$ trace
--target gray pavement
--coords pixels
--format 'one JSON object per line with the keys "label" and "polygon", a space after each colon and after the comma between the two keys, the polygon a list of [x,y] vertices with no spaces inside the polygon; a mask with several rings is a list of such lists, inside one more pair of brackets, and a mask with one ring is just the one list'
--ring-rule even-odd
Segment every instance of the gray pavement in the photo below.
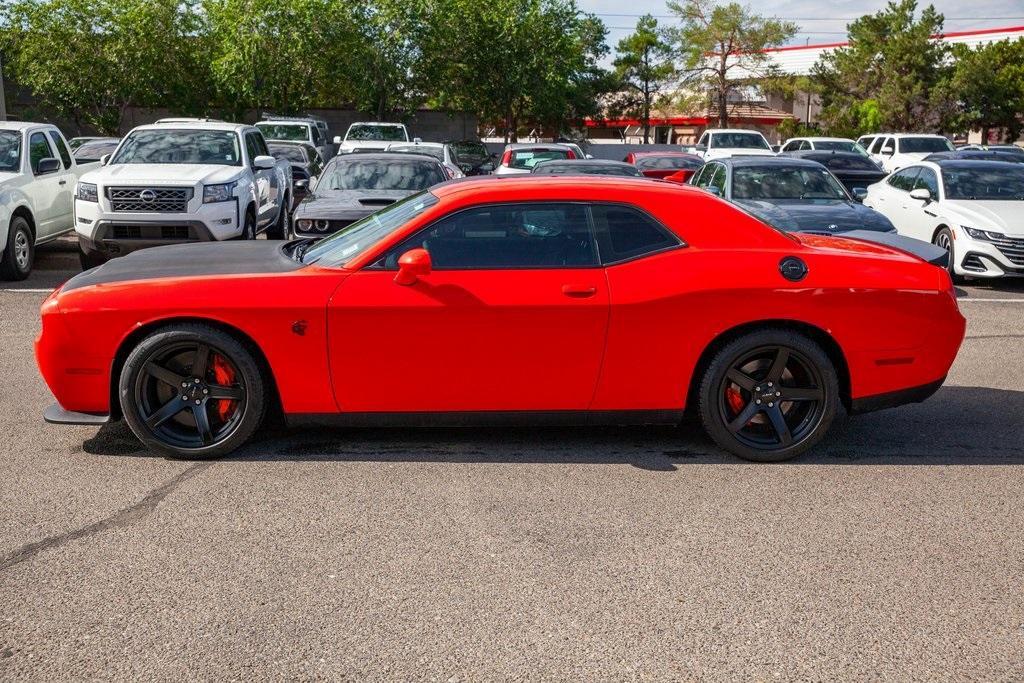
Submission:
{"label": "gray pavement", "polygon": [[695,429],[318,430],[305,433],[267,431],[234,459],[196,465],[150,456],[121,425],[94,428],[45,426],[39,416],[52,399],[37,374],[31,352],[42,291],[73,275],[78,265],[70,242],[44,247],[38,272],[27,282],[0,287],[0,680],[132,679],[535,680],[1022,680],[1024,664],[1024,283],[961,288],[969,334],[946,387],[926,403],[852,419],[830,445],[792,464],[755,466],[721,454]]}

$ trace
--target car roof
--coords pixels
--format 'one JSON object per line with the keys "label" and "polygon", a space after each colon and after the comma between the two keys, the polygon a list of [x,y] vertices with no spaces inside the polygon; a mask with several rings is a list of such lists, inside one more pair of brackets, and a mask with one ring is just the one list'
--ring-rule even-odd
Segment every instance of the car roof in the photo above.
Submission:
{"label": "car roof", "polygon": [[975,168],[999,168],[1012,167],[1018,169],[1022,166],[1019,162],[1009,161],[1000,161],[984,159],[949,159],[927,160],[921,163],[931,164],[942,169],[951,168],[962,168],[966,169]]}
{"label": "car roof", "polygon": [[935,138],[948,139],[946,136],[937,134],[917,133],[879,133],[873,135],[876,137],[888,137],[899,138],[916,137]]}
{"label": "car roof", "polygon": [[649,191],[653,188],[668,192],[675,191],[691,192],[700,196],[706,196],[705,192],[697,188],[643,177],[611,176],[587,175],[589,176],[520,174],[503,176],[473,176],[449,181],[431,188],[431,192],[438,198],[477,191],[517,192],[543,189],[546,194],[563,190],[581,190],[588,191],[615,190],[625,192]]}
{"label": "car roof", "polygon": [[869,160],[870,158],[861,153],[845,150],[794,150],[781,153],[779,158],[801,158],[831,156],[842,158],[845,157]]}
{"label": "car roof", "polygon": [[640,151],[632,152],[633,156],[638,158],[641,157],[667,156],[672,157],[687,157],[701,159],[699,156],[686,152],[674,150],[652,151]]}
{"label": "car roof", "polygon": [[173,122],[148,124],[135,127],[133,130],[195,130],[228,131],[233,132],[254,127],[249,125],[229,122],[224,122],[205,120],[191,120],[181,119]]}
{"label": "car roof", "polygon": [[506,145],[506,150],[538,149],[561,149],[566,150],[570,149],[568,146],[562,143],[510,143]]}
{"label": "car roof", "polygon": [[629,168],[635,168],[633,165],[622,161],[597,159],[559,159],[557,160],[550,160],[539,163],[537,167],[543,166],[547,167],[552,166],[611,166]]}
{"label": "car roof", "polygon": [[441,162],[435,157],[427,154],[384,152],[373,152],[371,153],[341,154],[332,158],[331,162],[344,162],[350,160],[355,160],[400,161],[415,160],[428,161],[440,165]]}
{"label": "car roof", "polygon": [[14,121],[0,121],[0,130],[16,130],[21,131],[35,127],[41,127],[53,128],[57,127],[51,124],[34,122]]}
{"label": "car roof", "polygon": [[418,142],[412,141],[396,141],[388,143],[388,148],[395,147],[420,147],[443,148],[448,145],[447,143],[433,142],[426,142],[422,141]]}
{"label": "car roof", "polygon": [[821,142],[856,142],[851,138],[821,136],[803,136],[791,138],[786,143],[798,140],[804,140],[814,142],[820,141]]}
{"label": "car roof", "polygon": [[349,127],[357,125],[389,126],[393,126],[397,127],[400,126],[404,127],[403,123],[390,122],[370,121],[359,121],[351,123]]}
{"label": "car roof", "polygon": [[769,166],[786,167],[784,166],[799,167],[820,167],[821,165],[815,161],[798,157],[784,156],[750,155],[745,156],[741,155],[715,159],[707,163],[720,163],[730,167]]}

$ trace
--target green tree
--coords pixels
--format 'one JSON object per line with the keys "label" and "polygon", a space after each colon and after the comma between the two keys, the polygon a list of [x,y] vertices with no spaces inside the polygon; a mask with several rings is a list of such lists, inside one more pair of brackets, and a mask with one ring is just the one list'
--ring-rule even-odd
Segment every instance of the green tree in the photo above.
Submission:
{"label": "green tree", "polygon": [[603,77],[596,63],[606,50],[603,25],[593,17],[581,13],[573,0],[495,0],[485,3],[474,0],[439,0],[423,50],[430,55],[436,90],[435,102],[442,107],[475,111],[483,120],[501,122],[508,140],[516,141],[521,124],[561,122],[583,112],[597,111],[593,98],[600,88]]}
{"label": "green tree", "polygon": [[203,0],[202,9],[206,21],[205,37],[219,105],[237,118],[242,118],[247,110],[265,108],[284,114],[298,113],[316,105],[340,105],[349,92],[347,74],[351,67],[347,46],[352,44],[355,36],[353,13],[347,4],[329,0]]}
{"label": "green tree", "polygon": [[713,0],[669,0],[668,5],[671,12],[679,18],[681,24],[667,32],[673,47],[682,58],[686,84],[691,88],[709,92],[717,113],[719,127],[728,127],[728,104],[734,93],[757,82],[778,77],[778,70],[766,50],[783,44],[795,35],[797,28],[793,23],[758,15],[749,8],[735,2],[719,5]]}
{"label": "green tree", "polygon": [[619,41],[616,47],[617,56],[613,63],[614,73],[620,83],[620,91],[613,106],[632,116],[638,116],[642,123],[644,145],[650,141],[650,116],[652,106],[661,92],[675,81],[677,74],[671,48],[663,39],[656,19],[650,15],[643,15],[637,22],[634,32]]}
{"label": "green tree", "polygon": [[156,107],[181,105],[178,109],[191,110],[202,98],[206,74],[196,48],[196,38],[200,23],[194,2],[186,0],[18,0],[4,8],[3,44],[6,69],[17,83],[30,89],[52,113],[74,121],[79,130],[86,123],[107,134],[117,134],[128,106]]}
{"label": "green tree", "polygon": [[1024,126],[1024,38],[1013,41],[1005,40],[980,46],[974,49],[961,44],[953,46],[955,65],[951,75],[944,85],[948,90],[948,98],[958,103],[959,107],[954,117],[957,126],[962,129],[981,130],[983,140],[987,140],[990,129],[1002,129],[1008,142],[1017,140]]}
{"label": "green tree", "polygon": [[860,18],[849,25],[849,46],[826,53],[813,68],[812,74],[818,85],[822,103],[822,119],[831,131],[853,135],[876,130],[880,127],[896,131],[929,129],[941,130],[949,124],[946,119],[948,90],[937,87],[948,76],[949,50],[947,43],[931,40],[931,36],[942,32],[943,18],[930,4],[917,16],[916,0],[891,1],[884,10]]}

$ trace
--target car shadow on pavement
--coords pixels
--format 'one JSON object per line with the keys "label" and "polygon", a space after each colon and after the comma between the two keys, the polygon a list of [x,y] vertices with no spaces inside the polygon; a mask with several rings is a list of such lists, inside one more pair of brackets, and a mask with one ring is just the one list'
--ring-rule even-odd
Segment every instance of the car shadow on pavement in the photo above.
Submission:
{"label": "car shadow on pavement", "polygon": [[[686,464],[739,463],[737,459],[715,447],[695,419],[687,419],[681,427],[502,428],[428,428],[360,429],[266,430],[224,462],[241,464],[268,461],[408,462],[601,464],[626,464],[650,471],[672,471]],[[1024,391],[948,386],[925,403],[841,420],[828,442],[795,460],[791,464],[963,465],[1024,464]],[[99,455],[151,457],[122,422],[106,425],[83,444],[86,452]]]}

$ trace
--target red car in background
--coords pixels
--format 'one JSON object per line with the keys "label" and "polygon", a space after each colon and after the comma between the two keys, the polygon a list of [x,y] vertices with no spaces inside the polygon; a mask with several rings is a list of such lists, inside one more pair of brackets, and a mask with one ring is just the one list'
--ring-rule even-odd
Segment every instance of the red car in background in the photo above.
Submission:
{"label": "red car in background", "polygon": [[188,244],[142,250],[77,275],[46,299],[35,353],[42,374],[58,402],[44,414],[51,423],[99,424],[122,416],[147,447],[177,458],[208,458],[232,452],[251,437],[273,405],[289,423],[323,422],[347,425],[419,425],[524,422],[590,424],[678,423],[686,411],[697,413],[718,445],[746,459],[777,462],[804,452],[825,437],[837,411],[862,412],[927,399],[942,383],[962,341],[964,326],[939,247],[894,235],[848,238],[786,234],[702,190],[633,178],[533,176],[501,181],[471,179],[449,182],[393,204],[325,240],[263,241]]}
{"label": "red car in background", "polygon": [[644,176],[652,178],[670,179],[681,184],[686,183],[690,176],[704,164],[703,160],[698,156],[682,152],[662,151],[651,151],[647,152],[631,152],[625,157],[624,161],[636,166]]}

